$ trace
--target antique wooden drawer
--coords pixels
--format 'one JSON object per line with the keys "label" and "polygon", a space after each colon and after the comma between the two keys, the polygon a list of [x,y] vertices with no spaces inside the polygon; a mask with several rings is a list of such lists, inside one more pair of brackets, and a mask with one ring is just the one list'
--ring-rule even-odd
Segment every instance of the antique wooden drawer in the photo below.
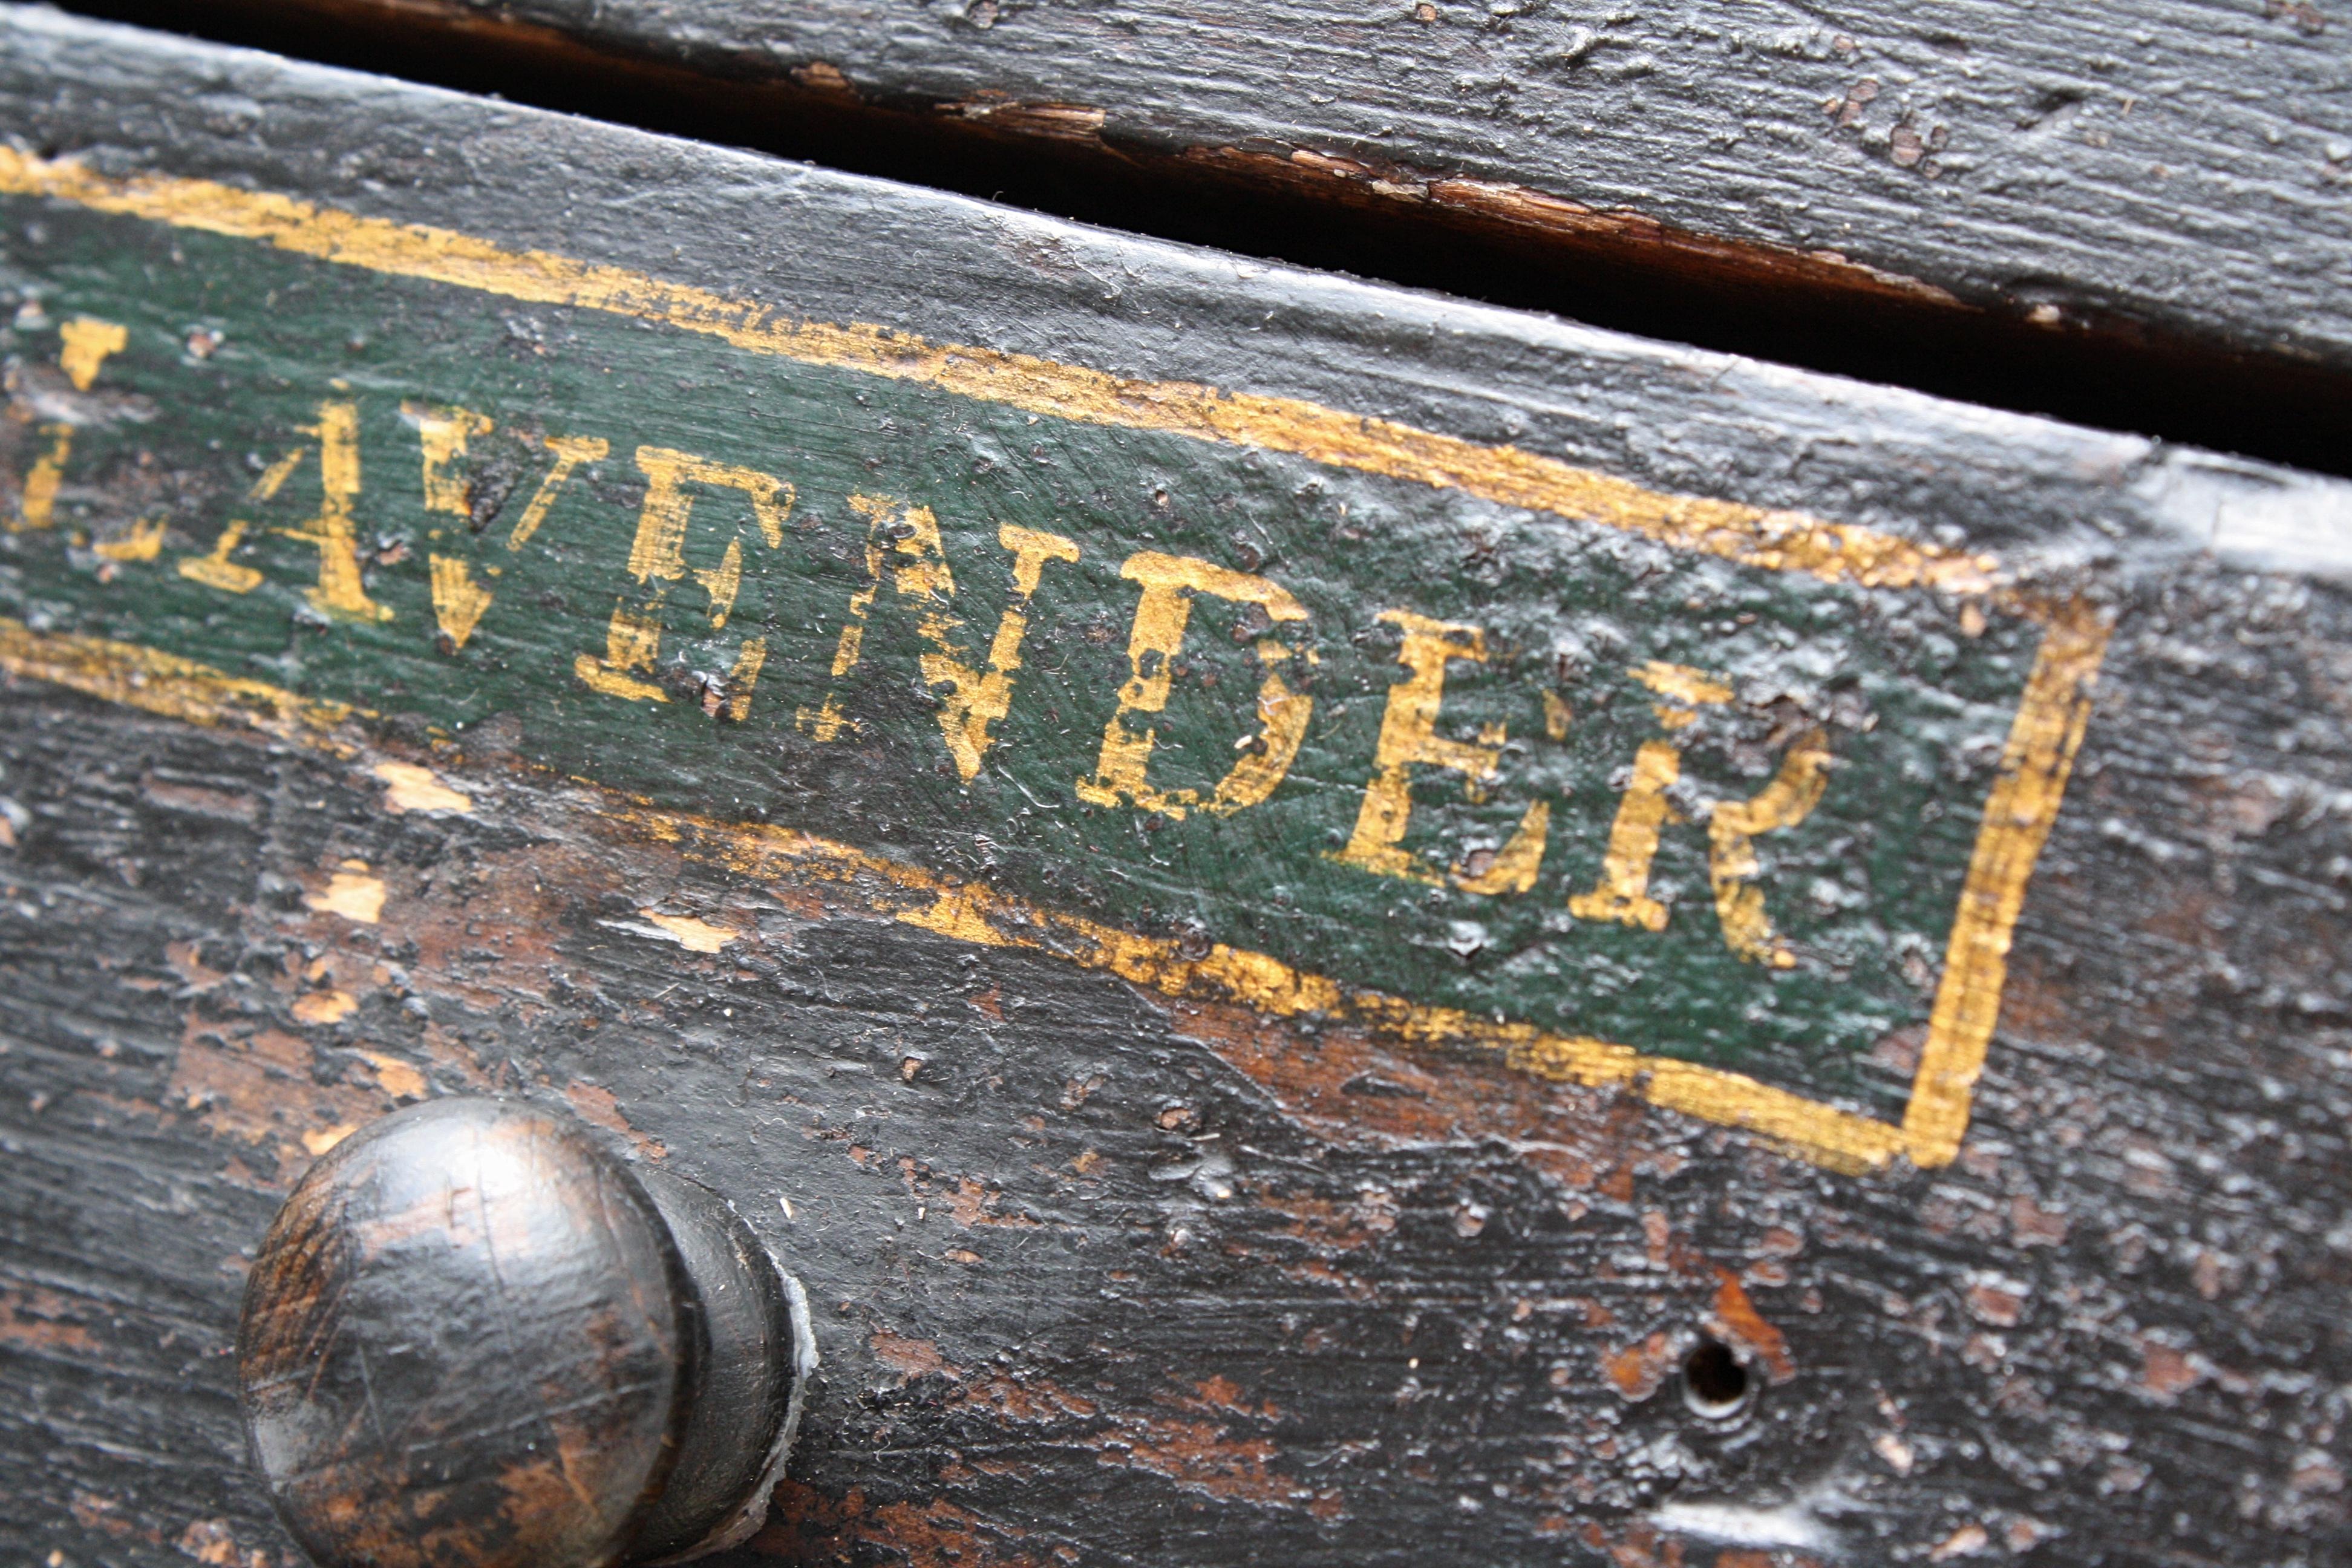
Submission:
{"label": "antique wooden drawer", "polygon": [[111,13],[612,118],[616,105],[642,122],[1294,261],[1304,260],[1806,365],[2342,471],[2352,437],[2352,35],[2327,0],[2173,0],[2119,8],[2076,0],[1777,11],[1721,0],[1633,6],[1579,0],[1296,0],[1257,6],[1122,0],[84,0]]}
{"label": "antique wooden drawer", "polygon": [[[772,1516],[727,1562],[1794,1564],[1980,1561],[2327,1563],[2347,1551],[2347,1022],[2352,486],[2329,477],[1042,217],[980,201],[278,58],[0,6],[0,290],[9,390],[0,611],[0,1544],[26,1563],[300,1563],[247,1461],[232,1339],[269,1216],[312,1163],[401,1105],[495,1095],[595,1127],[609,1157],[706,1185],[804,1286],[819,1365]],[[2187,335],[2286,334],[2336,375],[2341,206],[2312,217],[2310,297],[2229,296],[2232,250],[2168,295]]]}

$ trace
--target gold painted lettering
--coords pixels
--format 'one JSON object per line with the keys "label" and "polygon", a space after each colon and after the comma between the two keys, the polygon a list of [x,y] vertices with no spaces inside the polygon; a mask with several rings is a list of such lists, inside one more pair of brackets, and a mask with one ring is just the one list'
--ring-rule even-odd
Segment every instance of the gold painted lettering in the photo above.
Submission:
{"label": "gold painted lettering", "polygon": [[[1808,730],[1790,746],[1772,781],[1752,799],[1716,802],[1708,807],[1710,882],[1726,945],[1744,959],[1784,969],[1795,966],[1796,955],[1775,932],[1755,879],[1762,868],[1752,841],[1762,834],[1793,826],[1810,815],[1825,790],[1832,760],[1825,730]],[[1611,831],[1597,887],[1569,900],[1570,912],[1580,919],[1616,921],[1656,932],[1669,919],[1665,906],[1647,893],[1650,873],[1664,826],[1685,820],[1665,798],[1680,775],[1681,752],[1671,741],[1653,740],[1642,744]],[[1663,728],[1676,731],[1696,721],[1697,706],[1730,702],[1734,693],[1726,683],[1699,670],[1654,660],[1628,673],[1665,700],[1654,709]]]}
{"label": "gold painted lettering", "polygon": [[471,579],[468,563],[461,558],[433,554],[429,556],[430,589],[437,626],[452,652],[464,647],[495,595]]}
{"label": "gold painted lettering", "polygon": [[[639,447],[635,462],[649,482],[627,570],[642,583],[677,580],[689,573],[682,552],[694,498],[685,488],[689,482],[736,489],[748,496],[763,539],[770,548],[780,547],[795,493],[791,484],[757,470],[715,463],[669,449]],[[730,541],[720,568],[691,572],[710,595],[709,619],[714,629],[723,627],[740,585],[741,552],[740,539]]]}
{"label": "gold painted lettering", "polygon": [[[1002,616],[990,649],[990,669],[983,675],[972,668],[958,637],[963,624],[951,611],[956,587],[934,511],[887,497],[852,495],[848,505],[867,519],[866,584],[851,595],[829,673],[836,681],[855,669],[862,658],[864,636],[887,571],[898,596],[918,610],[917,629],[929,647],[919,663],[925,682],[948,689],[939,711],[943,736],[962,780],[975,776],[991,740],[990,726],[1006,712],[1027,622],[1027,609],[1047,560],[1077,560],[1076,542],[1056,535],[1005,525],[999,529],[1000,544],[1014,554],[1015,597]],[[859,725],[844,712],[838,688],[828,690],[819,706],[797,712],[799,728],[823,742]]]}
{"label": "gold painted lettering", "polygon": [[[1483,727],[1477,743],[1450,740],[1435,732],[1447,664],[1454,659],[1482,663],[1488,658],[1483,629],[1392,609],[1376,617],[1404,632],[1397,660],[1409,673],[1390,690],[1375,755],[1375,765],[1349,843],[1329,858],[1369,872],[1435,885],[1448,879],[1423,857],[1401,847],[1410,824],[1412,769],[1417,765],[1444,768],[1465,774],[1465,791],[1475,802],[1499,778],[1500,754],[1508,731],[1500,724]],[[1525,891],[1532,886],[1541,864],[1549,824],[1549,802],[1530,804],[1511,838],[1483,868],[1454,868],[1450,874],[1456,886],[1483,894]]]}
{"label": "gold painted lettering", "polygon": [[1672,742],[1655,740],[1643,742],[1637,752],[1630,780],[1612,823],[1598,884],[1592,890],[1573,896],[1568,905],[1578,919],[1619,921],[1654,931],[1663,931],[1669,914],[1664,904],[1647,895],[1650,872],[1664,826],[1684,820],[1666,800],[1665,792],[1679,779],[1680,752]]}
{"label": "gold painted lettering", "polygon": [[472,511],[471,486],[463,475],[450,471],[450,465],[466,455],[469,439],[488,434],[494,427],[490,418],[463,407],[429,405],[415,402],[403,402],[402,417],[418,431],[422,463],[422,489],[425,509],[470,520]]}
{"label": "gold painted lettering", "polygon": [[999,544],[1013,554],[1014,595],[1003,612],[990,646],[986,673],[974,670],[943,637],[934,637],[935,649],[921,656],[921,670],[927,683],[950,689],[939,712],[943,735],[961,778],[968,782],[976,775],[992,739],[990,728],[1007,714],[1028,623],[1029,608],[1048,561],[1076,562],[1080,552],[1076,542],[1064,536],[1005,524],[999,527]]}
{"label": "gold painted lettering", "polygon": [[[1637,752],[1630,779],[1612,826],[1598,882],[1591,891],[1571,897],[1568,909],[1578,920],[1613,921],[1654,931],[1663,931],[1668,917],[1666,906],[1648,894],[1650,873],[1664,826],[1685,820],[1667,800],[1666,792],[1680,779],[1680,750],[1668,740],[1645,741]],[[1734,694],[1727,685],[1701,670],[1653,659],[1627,673],[1666,700],[1653,706],[1660,725],[1672,732],[1696,721],[1697,706],[1727,703]]]}
{"label": "gold painted lettering", "polygon": [[1160,713],[1165,708],[1173,679],[1172,662],[1181,647],[1195,594],[1261,607],[1274,622],[1302,623],[1308,614],[1287,591],[1265,578],[1234,572],[1203,560],[1142,552],[1129,557],[1120,574],[1142,585],[1128,648],[1131,675],[1119,692],[1118,707],[1108,723],[1095,776],[1076,781],[1076,794],[1087,803],[1108,806],[1129,802],[1181,820],[1193,805],[1224,816],[1264,801],[1282,781],[1296,755],[1312,710],[1312,698],[1290,689],[1277,668],[1293,655],[1277,638],[1260,637],[1254,647],[1265,672],[1255,703],[1261,731],[1242,742],[1243,755],[1203,803],[1196,790],[1158,791],[1147,782],[1147,771],[1157,731],[1133,729],[1126,722],[1130,715]]}
{"label": "gold painted lettering", "polygon": [[685,487],[695,484],[737,490],[748,499],[761,536],[770,549],[780,546],[794,499],[793,486],[771,475],[745,468],[720,464],[671,449],[640,446],[634,458],[648,484],[627,566],[628,573],[651,592],[641,605],[617,604],[608,625],[606,656],[579,655],[574,661],[575,675],[594,690],[635,700],[667,700],[660,687],[640,677],[658,661],[662,608],[669,584],[690,575],[708,594],[709,618],[713,630],[724,627],[740,589],[742,555],[740,538],[730,539],[719,567],[708,570],[690,568],[684,558],[684,546],[695,497]]}
{"label": "gold painted lettering", "polygon": [[1569,737],[1574,714],[1570,705],[1554,690],[1546,688],[1541,693],[1547,737],[1555,742],[1563,742]]}
{"label": "gold painted lettering", "polygon": [[616,606],[608,623],[606,653],[601,660],[584,654],[576,657],[573,669],[578,678],[596,691],[634,700],[666,702],[669,700],[661,687],[631,672],[652,672],[658,656],[661,630],[658,593],[647,610],[636,610],[624,605]]}
{"label": "gold painted lettering", "polygon": [[1701,670],[1654,659],[1629,672],[1633,678],[1667,700],[1653,707],[1662,725],[1670,730],[1683,728],[1695,721],[1698,706],[1728,703],[1735,695],[1728,685]]}
{"label": "gold painted lettering", "polygon": [[53,525],[55,505],[66,463],[70,455],[74,426],[61,421],[44,423],[39,428],[50,444],[47,451],[36,458],[23,483],[17,517],[11,521],[10,532],[48,529]]}
{"label": "gold painted lettering", "polygon": [[[37,459],[23,483],[17,517],[9,524],[11,532],[46,529],[53,525],[55,505],[72,444],[75,424],[62,420],[44,424],[40,430],[50,440],[49,449]],[[59,365],[76,392],[90,390],[106,359],[125,347],[128,334],[121,325],[91,318],[78,318],[62,324]]]}
{"label": "gold painted lettering", "polygon": [[95,552],[106,560],[127,563],[147,563],[158,559],[167,529],[167,518],[159,514],[134,520],[128,532],[113,539],[99,541],[93,546]]}
{"label": "gold painted lettering", "polygon": [[[917,630],[929,646],[919,663],[925,683],[948,689],[938,713],[945,743],[962,780],[974,778],[993,739],[990,728],[1008,711],[1030,606],[1048,561],[1076,562],[1079,546],[1065,536],[1008,525],[999,526],[999,543],[1013,555],[1013,597],[1000,617],[984,673],[973,668],[958,637],[963,623],[950,612],[956,587],[934,511],[924,506],[908,506],[892,498],[855,495],[848,504],[868,519],[866,585],[852,595],[830,672],[836,680],[857,667],[865,632],[887,568],[898,596],[918,608]],[[831,690],[816,710],[801,710],[800,727],[818,741],[830,741],[856,724],[843,712],[838,690]]]}
{"label": "gold painted lettering", "polygon": [[601,461],[609,454],[609,444],[602,438],[550,437],[543,443],[554,459],[510,533],[506,545],[511,551],[519,551],[540,528],[566,481],[582,464]]}
{"label": "gold painted lettering", "polygon": [[331,616],[386,622],[394,617],[392,610],[367,596],[358,553],[352,507],[362,490],[356,403],[331,400],[319,405],[319,424],[301,427],[301,433],[316,437],[322,499],[320,512],[301,525],[277,531],[285,537],[315,546],[319,556],[317,583],[304,593],[313,608]]}
{"label": "gold painted lettering", "polygon": [[707,715],[715,718],[723,716],[730,721],[740,723],[747,718],[759,674],[765,662],[767,648],[764,637],[747,637],[730,672],[723,692],[706,692],[703,707]]}
{"label": "gold painted lettering", "polygon": [[1529,805],[1513,836],[1485,867],[1475,867],[1479,856],[1452,868],[1451,874],[1455,885],[1468,891],[1492,896],[1508,893],[1524,893],[1532,888],[1539,871],[1549,835],[1551,803],[1540,799]]}
{"label": "gold painted lettering", "polygon": [[1797,957],[1776,934],[1765,910],[1762,890],[1752,883],[1761,869],[1752,841],[1759,835],[1795,826],[1805,818],[1823,796],[1832,759],[1825,731],[1817,727],[1802,734],[1790,746],[1773,780],[1750,800],[1717,802],[1710,814],[1710,876],[1719,921],[1727,945],[1742,958],[1783,969],[1794,967]]}
{"label": "gold painted lettering", "polygon": [[[175,563],[179,575],[229,593],[246,594],[259,586],[264,579],[260,571],[230,559],[244,542],[252,526],[248,521],[233,518],[224,528],[212,551],[205,555],[183,557]],[[247,506],[256,506],[273,500],[308,453],[308,447],[297,447],[283,455],[259,476],[246,496]]]}
{"label": "gold painted lettering", "polygon": [[[950,620],[944,608],[952,599],[954,586],[933,511],[926,506],[907,506],[893,498],[854,493],[846,499],[851,509],[867,520],[865,586],[852,593],[828,674],[836,682],[855,669],[862,658],[864,633],[893,552],[905,558],[892,574],[900,596],[929,605],[929,630],[944,636]],[[820,742],[829,742],[861,726],[844,712],[837,687],[828,690],[816,709],[803,707],[796,711],[796,726]]]}
{"label": "gold painted lettering", "polygon": [[92,318],[79,318],[65,323],[60,329],[62,344],[58,362],[76,391],[87,392],[91,388],[105,361],[126,347],[128,334],[122,325]]}

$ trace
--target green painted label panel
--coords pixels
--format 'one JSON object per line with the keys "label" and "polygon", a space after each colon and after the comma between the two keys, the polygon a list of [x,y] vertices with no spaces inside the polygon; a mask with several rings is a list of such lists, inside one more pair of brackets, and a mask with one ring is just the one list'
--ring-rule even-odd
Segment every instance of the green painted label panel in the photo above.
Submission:
{"label": "green painted label panel", "polygon": [[1980,820],[2041,629],[1937,594],[1841,586],[1283,453],[1060,419],[917,384],[749,353],[664,325],[343,268],[241,240],[13,197],[5,201],[14,529],[0,544],[0,612],[37,628],[134,642],[461,740],[482,725],[546,765],[714,816],[787,823],[1139,931],[1234,945],[1412,1000],[1734,1068],[1786,1088],[1899,1117]]}

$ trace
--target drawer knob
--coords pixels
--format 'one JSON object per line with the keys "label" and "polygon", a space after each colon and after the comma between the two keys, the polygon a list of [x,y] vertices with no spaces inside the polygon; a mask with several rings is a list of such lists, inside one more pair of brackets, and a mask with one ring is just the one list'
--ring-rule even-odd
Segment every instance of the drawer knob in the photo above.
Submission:
{"label": "drawer knob", "polygon": [[582,1568],[674,1560],[735,1543],[757,1528],[791,1441],[814,1349],[802,1290],[717,1194],[664,1171],[623,1163],[568,1118],[520,1101],[459,1097],[408,1107],[352,1134],[310,1169],[275,1217],[248,1278],[237,1344],[240,1391],[253,1454],[285,1523],[321,1568]]}

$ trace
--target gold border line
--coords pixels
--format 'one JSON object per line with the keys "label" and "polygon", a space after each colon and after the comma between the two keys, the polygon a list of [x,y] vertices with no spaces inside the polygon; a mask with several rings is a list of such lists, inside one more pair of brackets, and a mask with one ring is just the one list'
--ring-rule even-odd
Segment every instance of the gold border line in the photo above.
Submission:
{"label": "gold border line", "polygon": [[[2000,576],[1996,562],[1797,512],[1664,493],[1507,446],[1491,447],[1290,399],[1226,393],[1199,384],[1139,382],[1026,355],[927,342],[869,325],[788,321],[771,307],[544,252],[508,250],[453,231],[378,219],[205,181],[152,175],[114,178],[0,145],[0,190],[271,245],[323,260],[532,302],[603,310],[705,334],[747,351],[902,380],[1069,421],[1171,433],[1210,442],[1276,450],[1641,535],[1675,548],[1854,587],[1927,588],[1982,596],[2045,627],[1972,853],[1903,1125],[1838,1110],[1737,1073],[1407,1001],[1301,972],[1268,955],[1218,945],[1202,960],[1185,959],[1171,942],[1047,910],[803,832],[626,806],[642,829],[741,870],[789,866],[815,879],[859,880],[878,912],[968,941],[1041,951],[1166,992],[1224,996],[1280,1017],[1317,1012],[1374,1025],[1416,1043],[1468,1045],[1504,1052],[1511,1066],[1556,1081],[1630,1087],[1651,1102],[1716,1122],[1757,1130],[1821,1165],[1851,1172],[1882,1167],[1900,1152],[1928,1167],[1955,1158],[1997,1017],[2011,939],[2034,862],[2053,822],[2086,719],[2108,623],[2081,600],[2053,606],[2021,595]],[[42,632],[0,618],[0,668],[192,722],[236,722],[348,758],[360,749],[332,731],[360,710],[309,699],[135,645]]]}
{"label": "gold border line", "polygon": [[[1594,1038],[1545,1034],[1528,1025],[1493,1022],[1462,1011],[1420,1005],[1301,971],[1270,955],[1216,943],[1201,958],[1186,958],[1176,942],[1050,910],[801,830],[656,809],[587,779],[579,782],[611,801],[603,816],[634,831],[742,876],[852,885],[873,912],[970,943],[1041,952],[1171,995],[1234,1001],[1282,1018],[1311,1013],[1380,1028],[1415,1045],[1472,1047],[1503,1053],[1509,1066],[1547,1079],[1591,1087],[1628,1086],[1654,1103],[1720,1123],[1755,1130],[1827,1168],[1854,1173],[1883,1166],[1906,1147],[1903,1131],[1885,1121],[1830,1107],[1734,1072],[1655,1057]],[[362,711],[322,703],[142,647],[79,635],[38,632],[0,616],[0,668],[184,721],[257,729],[278,739],[347,760],[363,751],[336,729]]]}
{"label": "gold border line", "polygon": [[230,722],[347,760],[362,749],[336,732],[353,717],[376,718],[373,710],[310,699],[267,683],[233,677],[211,667],[145,647],[84,636],[36,632],[20,621],[0,616],[0,668],[13,675],[48,681],[111,702],[208,727]]}
{"label": "gold border line", "polygon": [[1032,356],[966,345],[937,344],[877,326],[797,321],[771,306],[540,251],[514,251],[450,230],[376,218],[203,180],[156,175],[105,176],[71,159],[48,160],[0,144],[0,193],[56,198],[95,211],[268,243],[280,249],[383,274],[433,281],[532,303],[596,310],[709,335],[746,351],[914,383],[1072,422],[1171,433],[1202,440],[1291,453],[1327,464],[1465,492],[1502,505],[1548,512],[1764,569],[1797,571],[1838,584],[1995,595],[2001,588],[1994,558],[1915,542],[1866,528],[1720,500],[1675,495],[1507,446],[1487,446],[1293,399],[1225,392],[1195,383],[1139,381]]}
{"label": "gold border line", "polygon": [[1902,1129],[1906,1150],[1919,1166],[1940,1166],[1956,1158],[1969,1120],[1973,1091],[1997,1022],[2013,932],[2032,869],[2054,820],[2091,711],[2093,689],[2112,625],[2106,612],[2080,599],[2037,611],[2044,629],[1980,822]]}
{"label": "gold border line", "polygon": [[[1901,1152],[1924,1167],[1947,1163],[1956,1155],[1998,1008],[2011,929],[2087,718],[2089,688],[2107,630],[2097,614],[2070,605],[2046,634],[1980,829],[1905,1124],[1838,1110],[1735,1072],[1408,1001],[1307,973],[1269,955],[1218,943],[1201,958],[1186,957],[1176,943],[1029,903],[801,830],[657,810],[586,779],[579,782],[614,799],[605,816],[740,876],[856,885],[873,912],[968,942],[1046,953],[1171,995],[1227,999],[1281,1018],[1312,1014],[1365,1024],[1417,1045],[1499,1051],[1510,1067],[1555,1082],[1627,1087],[1659,1107],[1762,1133],[1818,1165],[1851,1173],[1882,1168]],[[186,722],[241,725],[347,760],[362,750],[336,731],[364,710],[318,701],[143,647],[77,635],[42,633],[0,616],[0,668]]]}

